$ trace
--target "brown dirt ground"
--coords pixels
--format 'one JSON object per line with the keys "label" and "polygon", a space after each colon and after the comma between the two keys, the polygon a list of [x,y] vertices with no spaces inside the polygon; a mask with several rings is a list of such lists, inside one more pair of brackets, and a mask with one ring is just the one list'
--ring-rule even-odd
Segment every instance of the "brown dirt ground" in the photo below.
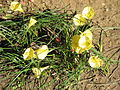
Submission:
{"label": "brown dirt ground", "polygon": [[[34,2],[38,8],[39,7],[41,10],[46,9],[60,9],[66,6],[67,6],[66,8],[67,10],[71,10],[75,11],[75,10],[79,13],[81,13],[82,9],[86,6],[90,6],[94,8],[95,12],[95,17],[94,15],[93,21],[98,24],[102,27],[116,27],[120,26],[120,0],[34,0]],[[85,80],[84,78],[87,77],[91,76],[90,75],[86,74],[81,75],[83,76],[84,81],[83,79],[78,85],[73,89],[76,90],[120,90],[120,65],[112,64],[110,67],[110,71],[107,76],[100,74],[100,72],[96,72],[94,77],[93,80],[89,79]],[[105,31],[107,34],[108,35],[104,35],[103,41],[104,49],[103,51],[105,56],[111,57],[114,59],[120,59],[120,34],[120,29],[115,29],[111,30],[107,29],[109,30]],[[97,36],[100,34],[100,30],[98,29],[96,29],[94,33],[95,38],[96,40],[99,38],[95,36]],[[48,90],[52,90],[52,87],[51,89],[49,88]],[[119,36],[119,37],[114,36],[117,35]],[[112,55],[115,53],[115,54],[113,57]],[[7,0],[9,1],[11,0]],[[94,83],[91,83],[92,82]]]}

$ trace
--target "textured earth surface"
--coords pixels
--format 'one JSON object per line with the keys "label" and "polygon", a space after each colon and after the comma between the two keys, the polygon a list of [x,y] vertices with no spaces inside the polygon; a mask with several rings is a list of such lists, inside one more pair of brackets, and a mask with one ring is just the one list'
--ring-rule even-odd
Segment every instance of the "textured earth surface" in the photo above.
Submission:
{"label": "textured earth surface", "polygon": [[[120,25],[120,0],[34,0],[34,2],[36,6],[36,8],[38,8],[42,10],[47,9],[60,9],[66,7],[64,8],[71,11],[77,11],[77,13],[81,13],[83,8],[86,6],[90,6],[94,8],[95,12],[95,15],[93,19],[94,22],[103,28],[106,27],[119,27]],[[82,76],[83,78],[84,76],[83,80],[79,83],[78,84],[75,89],[77,88],[77,90],[120,90],[120,65],[116,64],[111,64],[110,68],[110,71],[107,76],[102,74],[99,72],[94,73],[94,76],[92,80],[86,79],[84,79],[85,78],[90,76],[91,76],[92,73],[86,74],[88,73],[83,74]],[[106,36],[104,33],[103,44],[103,49],[104,55],[113,58],[111,59],[116,59],[120,60],[120,29],[114,29],[108,28],[104,31],[106,32]],[[97,37],[100,33],[100,29],[95,29],[94,32],[95,39],[97,42],[98,37]],[[2,7],[2,1],[4,1],[5,0],[0,0],[0,7]],[[9,2],[11,0],[7,0],[9,4]],[[91,83],[91,81],[93,82],[95,83]],[[49,89],[52,90],[52,89],[53,88]],[[27,0],[26,1],[27,3]],[[30,7],[31,9],[31,6]]]}

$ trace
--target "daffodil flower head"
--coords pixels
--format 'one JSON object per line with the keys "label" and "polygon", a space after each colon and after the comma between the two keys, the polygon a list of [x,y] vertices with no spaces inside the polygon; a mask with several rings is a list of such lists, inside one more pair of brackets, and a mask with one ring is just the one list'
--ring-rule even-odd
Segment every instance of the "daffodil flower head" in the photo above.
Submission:
{"label": "daffodil flower head", "polygon": [[33,72],[36,78],[39,78],[42,72],[50,67],[48,66],[40,68],[32,68],[32,72]]}
{"label": "daffodil flower head", "polygon": [[73,48],[76,52],[77,53],[79,54],[85,51],[85,50],[89,50],[92,46],[93,48],[92,41],[92,32],[90,30],[86,30],[86,31],[82,33],[79,35],[74,35],[72,38],[72,50]]}
{"label": "daffodil flower head", "polygon": [[26,49],[26,50],[23,55],[24,60],[29,60],[34,58],[41,59],[43,60],[47,55],[49,53],[48,46],[46,45],[42,45],[42,46],[35,50],[34,51],[31,47]]}
{"label": "daffodil flower head", "polygon": [[38,57],[38,59],[42,59],[42,60],[46,57],[49,52],[48,47],[47,45],[42,45],[39,49],[35,50],[36,53]]}
{"label": "daffodil flower head", "polygon": [[76,26],[82,26],[86,24],[86,19],[80,14],[76,14],[73,18],[73,22],[75,25]]}
{"label": "daffodil flower head", "polygon": [[99,58],[96,56],[91,56],[88,61],[88,62],[92,68],[98,68],[102,66],[103,64],[103,60]]}
{"label": "daffodil flower head", "polygon": [[94,11],[93,8],[88,6],[89,7],[85,7],[82,12],[82,16],[87,19],[92,19],[94,15]]}
{"label": "daffodil flower head", "polygon": [[27,48],[23,55],[24,60],[29,60],[36,57],[35,52],[32,48]]}
{"label": "daffodil flower head", "polygon": [[15,1],[13,1],[12,3],[11,1],[10,9],[14,11],[24,12],[24,10],[22,8],[21,4],[19,2]]}
{"label": "daffodil flower head", "polygon": [[37,21],[31,17],[29,22],[28,27],[29,28],[34,25]]}

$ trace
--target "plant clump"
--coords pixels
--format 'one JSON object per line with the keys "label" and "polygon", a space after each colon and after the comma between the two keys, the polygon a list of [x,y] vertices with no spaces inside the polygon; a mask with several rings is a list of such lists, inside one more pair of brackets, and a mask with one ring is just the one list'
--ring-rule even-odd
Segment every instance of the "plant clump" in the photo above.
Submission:
{"label": "plant clump", "polygon": [[[67,87],[65,86],[73,85],[77,84],[80,79],[80,75],[86,71],[95,70],[106,70],[105,66],[106,62],[104,56],[101,55],[99,50],[96,49],[93,43],[94,38],[92,33],[94,29],[92,19],[94,15],[94,11],[92,7],[85,7],[82,12],[82,14],[69,14],[65,12],[62,13],[51,10],[42,11],[31,13],[22,13],[25,12],[24,7],[18,2],[14,1],[12,2],[11,3],[10,8],[13,12],[12,18],[7,18],[2,21],[0,21],[0,37],[4,38],[1,42],[3,46],[0,46],[1,60],[0,62],[2,66],[1,67],[2,71],[0,71],[1,74],[6,72],[7,76],[2,79],[10,79],[6,85],[5,88],[10,88],[14,89],[21,88],[25,87],[26,83],[31,83],[32,81],[33,80],[37,80],[37,88],[45,89],[45,87],[51,85],[55,83],[56,84],[55,88],[57,88],[61,89]],[[13,13],[17,11],[22,12],[20,15],[15,16]],[[52,81],[47,82],[46,78],[51,78],[49,77],[53,77]],[[57,85],[56,83],[59,79],[59,83]],[[38,83],[40,82],[41,84]]]}

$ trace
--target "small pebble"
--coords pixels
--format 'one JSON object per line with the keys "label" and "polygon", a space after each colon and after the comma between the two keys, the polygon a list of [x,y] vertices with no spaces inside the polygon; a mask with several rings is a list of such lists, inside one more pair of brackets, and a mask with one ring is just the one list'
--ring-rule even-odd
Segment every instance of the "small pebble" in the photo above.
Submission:
{"label": "small pebble", "polygon": [[102,6],[105,6],[105,3],[102,3]]}

